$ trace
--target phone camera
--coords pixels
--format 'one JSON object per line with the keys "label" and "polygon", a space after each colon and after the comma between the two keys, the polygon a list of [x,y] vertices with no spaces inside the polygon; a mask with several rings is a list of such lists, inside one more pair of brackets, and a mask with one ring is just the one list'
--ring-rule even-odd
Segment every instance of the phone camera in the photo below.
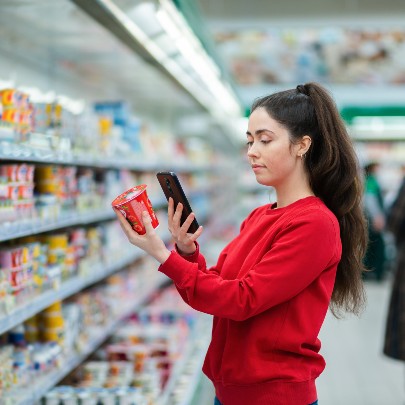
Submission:
{"label": "phone camera", "polygon": [[170,192],[172,192],[171,185],[170,186],[170,182],[166,177],[165,179],[167,187],[168,188]]}

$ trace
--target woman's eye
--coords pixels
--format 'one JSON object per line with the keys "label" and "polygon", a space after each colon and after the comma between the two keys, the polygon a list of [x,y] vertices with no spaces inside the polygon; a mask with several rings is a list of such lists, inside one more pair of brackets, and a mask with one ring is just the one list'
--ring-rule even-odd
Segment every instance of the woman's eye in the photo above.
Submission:
{"label": "woman's eye", "polygon": [[246,144],[249,148],[253,145],[253,142],[252,141],[248,141]]}
{"label": "woman's eye", "polygon": [[260,142],[264,144],[266,144],[270,143],[270,140],[261,140]]}

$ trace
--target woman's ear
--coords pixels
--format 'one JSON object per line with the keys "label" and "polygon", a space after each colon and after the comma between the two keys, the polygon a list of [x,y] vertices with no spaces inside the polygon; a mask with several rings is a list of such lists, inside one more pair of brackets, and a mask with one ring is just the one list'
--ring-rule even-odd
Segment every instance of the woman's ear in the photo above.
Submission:
{"label": "woman's ear", "polygon": [[304,135],[298,144],[298,155],[300,156],[304,156],[308,151],[311,145],[312,141],[311,137],[307,135]]}

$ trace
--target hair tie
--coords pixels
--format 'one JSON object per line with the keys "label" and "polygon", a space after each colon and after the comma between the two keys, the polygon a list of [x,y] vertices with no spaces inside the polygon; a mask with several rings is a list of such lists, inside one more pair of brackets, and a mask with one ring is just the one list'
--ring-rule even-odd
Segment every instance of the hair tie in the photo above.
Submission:
{"label": "hair tie", "polygon": [[296,88],[296,89],[298,92],[307,96],[309,96],[309,94],[307,89],[305,85],[298,85]]}

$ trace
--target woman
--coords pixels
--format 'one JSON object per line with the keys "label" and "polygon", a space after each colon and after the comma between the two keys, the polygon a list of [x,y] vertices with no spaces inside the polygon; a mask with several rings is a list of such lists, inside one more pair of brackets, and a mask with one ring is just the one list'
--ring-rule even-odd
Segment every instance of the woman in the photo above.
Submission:
{"label": "woman", "polygon": [[385,253],[385,245],[384,238],[385,222],[384,203],[381,188],[377,179],[376,174],[379,167],[379,163],[373,162],[366,165],[364,169],[365,178],[364,203],[365,214],[368,222],[368,245],[364,260],[364,265],[370,271],[362,276],[366,279],[373,275],[377,281],[382,281],[384,277],[386,256]]}
{"label": "woman", "polygon": [[320,345],[318,335],[329,306],[335,314],[342,310],[358,313],[364,301],[362,278],[362,260],[366,247],[366,226],[361,204],[362,192],[360,172],[352,145],[332,99],[323,87],[314,82],[256,100],[252,107],[247,130],[248,158],[259,184],[275,187],[277,198],[275,203],[256,208],[242,223],[239,235],[224,248],[215,266],[208,269],[196,241],[203,231],[201,227],[193,234],[186,233],[194,214],[180,227],[181,205],[174,209],[173,201],[169,201],[169,229],[176,243],[176,249],[170,253],[153,229],[147,214],[143,217],[147,231],[145,236],[138,236],[117,212],[118,218],[130,242],[146,251],[161,263],[160,270],[173,280],[181,296],[191,307],[214,316],[212,338],[202,370],[213,382],[217,395],[216,404],[231,405],[299,405],[318,404],[315,380],[325,368],[325,361],[319,353]]}
{"label": "woman", "polygon": [[394,278],[392,286],[390,302],[387,319],[383,352],[388,356],[395,359],[405,361],[405,319],[404,315],[405,311],[405,164],[402,168],[403,176],[402,182],[395,200],[390,208],[387,220],[387,228],[392,234],[395,240],[396,248],[396,265]]}

